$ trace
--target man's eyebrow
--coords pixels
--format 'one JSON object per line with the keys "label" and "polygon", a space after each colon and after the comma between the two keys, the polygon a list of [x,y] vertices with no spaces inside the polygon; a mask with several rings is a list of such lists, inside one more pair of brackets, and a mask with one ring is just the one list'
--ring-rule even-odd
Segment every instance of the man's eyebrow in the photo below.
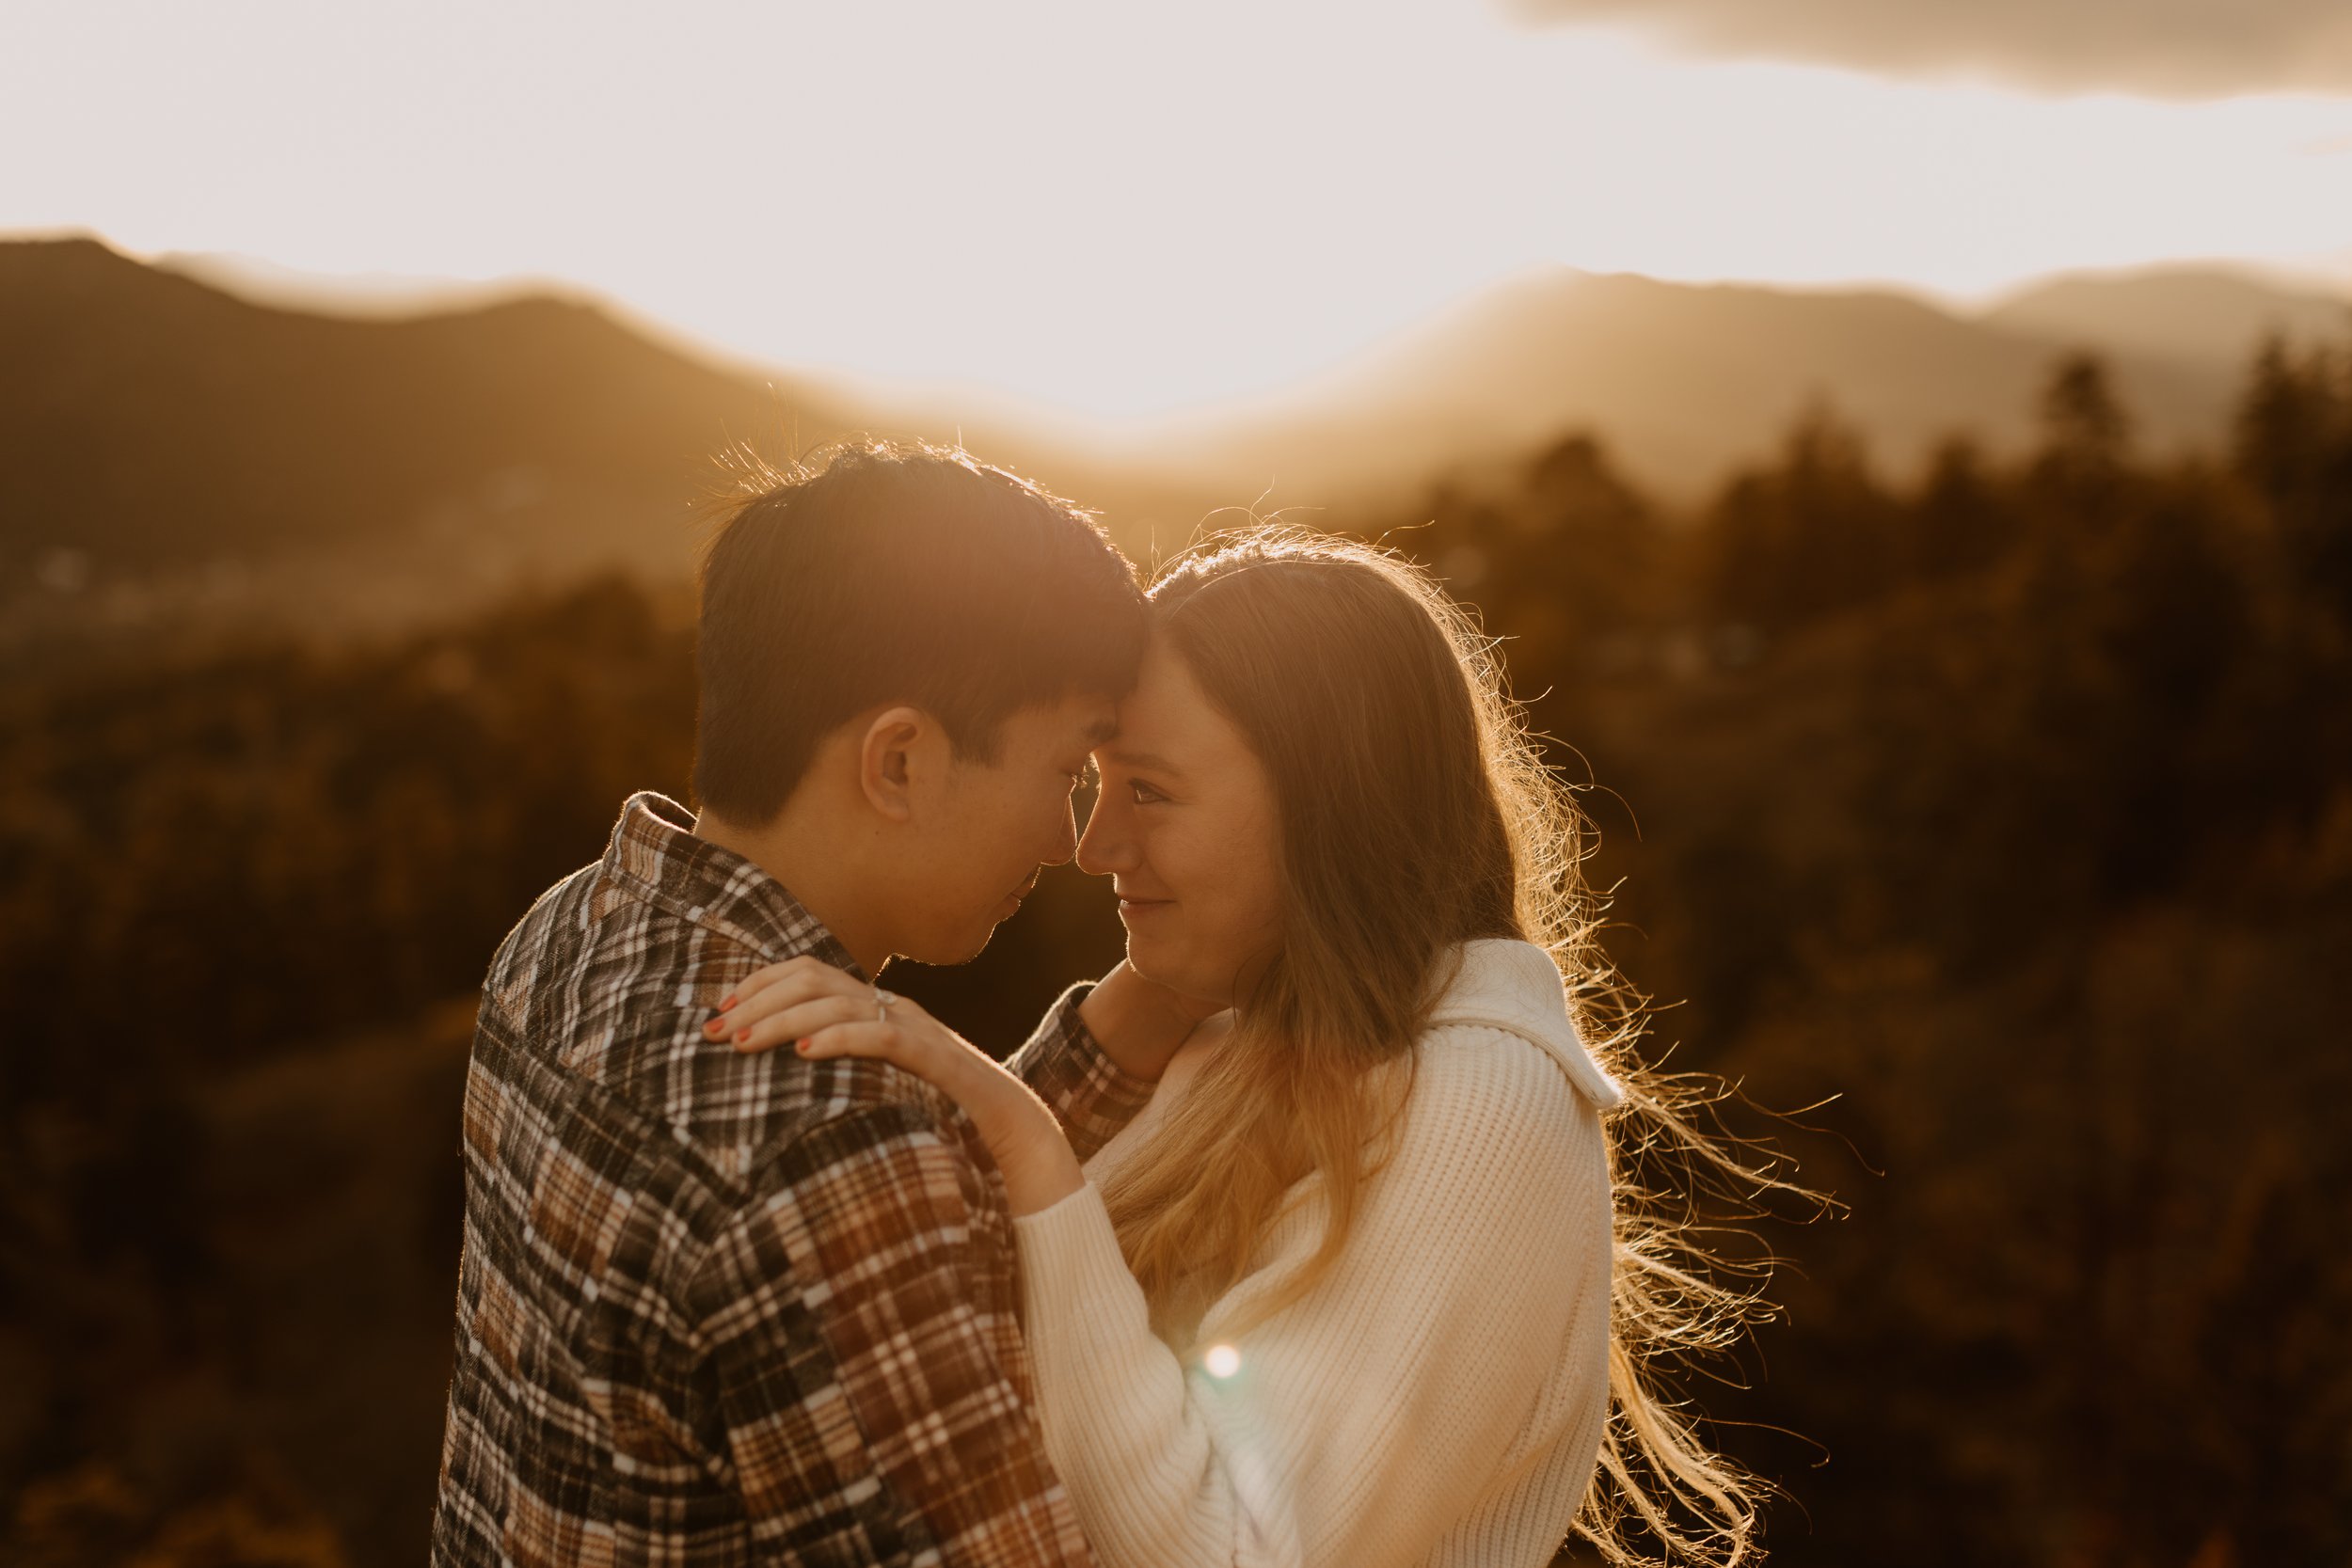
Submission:
{"label": "man's eyebrow", "polygon": [[1116,716],[1097,720],[1089,725],[1086,735],[1089,750],[1097,749],[1116,736],[1119,727]]}
{"label": "man's eyebrow", "polygon": [[1106,753],[1110,760],[1123,767],[1137,770],[1181,776],[1182,770],[1165,759],[1153,753],[1118,750],[1114,750]]}

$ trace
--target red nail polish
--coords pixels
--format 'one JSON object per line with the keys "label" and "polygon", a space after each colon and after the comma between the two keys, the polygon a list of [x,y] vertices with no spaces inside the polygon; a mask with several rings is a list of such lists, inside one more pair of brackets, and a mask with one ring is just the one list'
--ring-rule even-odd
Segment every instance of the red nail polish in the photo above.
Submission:
{"label": "red nail polish", "polygon": [[723,1000],[719,1006],[722,1012],[727,1011],[737,1005],[739,999],[733,995],[729,995]]}
{"label": "red nail polish", "polygon": [[795,1041],[795,1049],[799,1053],[805,1054],[809,1047],[809,1042],[805,1037]]}

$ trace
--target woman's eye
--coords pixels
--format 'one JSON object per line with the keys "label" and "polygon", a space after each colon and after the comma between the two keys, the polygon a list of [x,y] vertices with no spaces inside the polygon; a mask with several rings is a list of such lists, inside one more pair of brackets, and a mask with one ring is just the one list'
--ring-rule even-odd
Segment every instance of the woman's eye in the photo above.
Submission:
{"label": "woman's eye", "polygon": [[1145,782],[1138,779],[1128,781],[1133,799],[1138,804],[1152,803],[1164,800],[1166,797]]}

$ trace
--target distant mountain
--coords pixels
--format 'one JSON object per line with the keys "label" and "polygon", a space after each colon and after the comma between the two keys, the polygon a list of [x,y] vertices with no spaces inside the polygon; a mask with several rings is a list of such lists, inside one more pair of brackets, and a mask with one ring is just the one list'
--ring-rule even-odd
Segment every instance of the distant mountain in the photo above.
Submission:
{"label": "distant mountain", "polygon": [[[727,436],[755,435],[773,415],[755,390],[653,347],[588,306],[542,296],[404,321],[357,321],[259,307],[84,241],[0,245],[0,476],[5,476],[5,543],[63,543],[123,563],[157,564],[379,534],[455,510],[506,510],[588,494],[627,501],[661,496]],[[808,389],[786,384],[779,402],[832,412]]]}
{"label": "distant mountain", "polygon": [[2352,298],[2283,290],[2232,272],[2185,269],[2130,275],[2086,275],[2047,280],[2010,296],[1979,319],[1999,328],[2092,347],[2107,354],[2141,354],[2237,372],[2265,338],[2276,332],[2296,341],[2344,338],[2352,328]]}
{"label": "distant mountain", "polygon": [[[1895,293],[1808,293],[1747,286],[1695,287],[1561,268],[1508,283],[1301,388],[1190,428],[1184,443],[1198,461],[1235,468],[1297,499],[1391,484],[1400,477],[1518,452],[1568,427],[1597,430],[1635,477],[1672,499],[1692,501],[1721,482],[1729,467],[1767,450],[1809,405],[1825,403],[1865,430],[1891,467],[1914,467],[1942,436],[1967,431],[1996,449],[2014,449],[2029,437],[2037,396],[2057,356],[2077,343],[2106,353],[2142,439],[2160,449],[2216,440],[2264,325],[2277,316],[2306,331],[2352,316],[2346,305],[2204,277],[2069,281],[1976,321]],[[2157,330],[2169,299],[2174,339]],[[2189,294],[2207,308],[2193,312],[2176,308]],[[2177,351],[2192,332],[2201,353]]]}

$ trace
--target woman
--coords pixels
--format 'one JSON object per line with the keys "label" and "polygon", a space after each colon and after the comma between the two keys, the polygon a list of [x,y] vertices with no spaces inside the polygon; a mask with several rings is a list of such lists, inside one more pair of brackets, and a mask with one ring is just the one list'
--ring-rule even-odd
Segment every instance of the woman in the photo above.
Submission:
{"label": "woman", "polygon": [[[1678,1556],[1730,1562],[1750,1555],[1756,1484],[1707,1449],[1647,1386],[1644,1364],[1662,1349],[1721,1342],[1756,1314],[1756,1298],[1710,1281],[1707,1260],[1631,1181],[1620,1154],[1667,1140],[1757,1180],[1681,1118],[1690,1090],[1642,1069],[1629,1050],[1638,1017],[1592,941],[1597,909],[1581,880],[1581,818],[1518,724],[1475,626],[1424,575],[1393,555],[1333,538],[1264,528],[1179,558],[1152,589],[1154,639],[1116,738],[1098,753],[1102,791],[1078,851],[1082,868],[1115,879],[1129,953],[1087,1010],[1112,1058],[1159,1085],[1148,1106],[1082,1166],[1048,1110],[1012,1075],[903,999],[878,1023],[875,992],[822,963],[778,964],[738,990],[742,1048],[880,1055],[928,1078],[967,1108],[998,1161],[1016,1222],[1045,1445],[1106,1568],[1264,1562],[1334,1567],[1548,1562],[1573,1528],[1613,1560],[1630,1560],[1616,1522],[1628,1506]],[[1200,1021],[1171,1053],[1149,1028],[1120,1029],[1147,991]]]}

